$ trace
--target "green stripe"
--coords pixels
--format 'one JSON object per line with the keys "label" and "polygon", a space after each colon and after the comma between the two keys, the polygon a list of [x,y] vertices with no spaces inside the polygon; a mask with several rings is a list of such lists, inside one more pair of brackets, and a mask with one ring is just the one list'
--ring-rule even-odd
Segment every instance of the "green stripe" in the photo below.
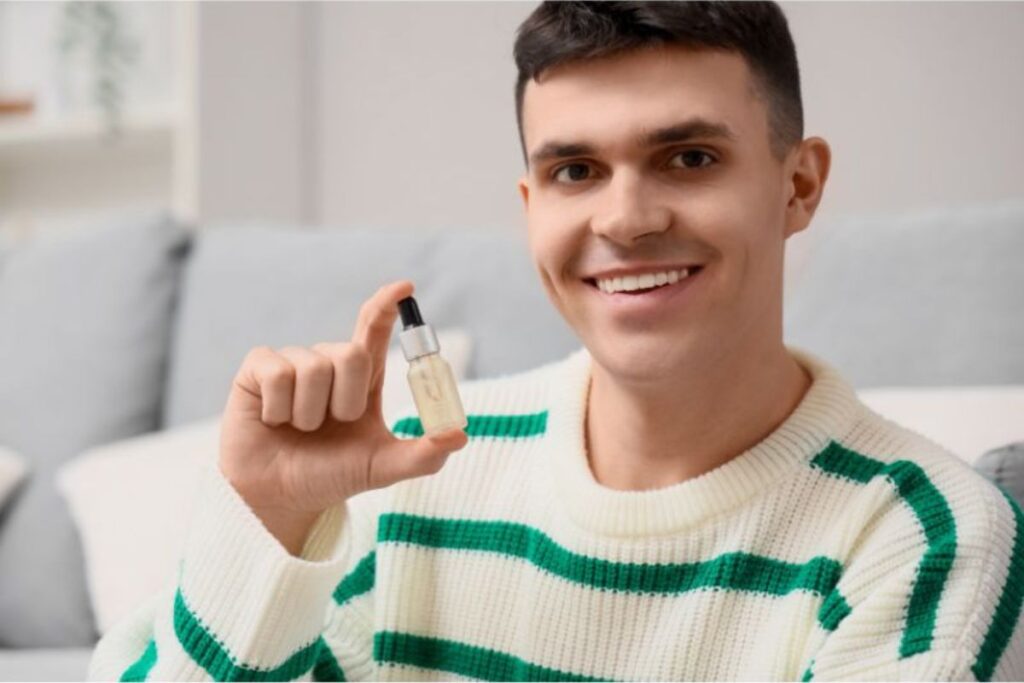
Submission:
{"label": "green stripe", "polygon": [[847,601],[836,586],[826,598],[821,606],[818,614],[818,618],[822,628],[828,631],[834,631],[839,625],[852,611]]}
{"label": "green stripe", "polygon": [[807,668],[801,678],[801,683],[806,683],[807,681],[811,681],[813,677],[813,673],[812,669],[814,664],[814,658],[812,658]]}
{"label": "green stripe", "polygon": [[931,649],[936,616],[942,593],[956,557],[957,537],[955,520],[946,500],[921,468],[913,462],[900,460],[888,464],[862,455],[833,442],[811,461],[811,465],[829,473],[860,483],[866,483],[877,477],[886,477],[918,518],[924,532],[928,546],[920,562],[916,579],[910,598],[906,624],[901,641],[899,654],[901,659]]}
{"label": "green stripe", "polygon": [[144,681],[155,664],[157,660],[157,652],[155,640],[151,638],[148,643],[143,653],[138,660],[131,665],[122,675],[119,680],[122,681]]}
{"label": "green stripe", "polygon": [[[546,432],[548,411],[528,414],[477,414],[467,415],[467,426],[464,430],[469,437],[481,437],[528,438],[542,435]],[[392,428],[392,433],[417,437],[425,435],[421,420],[417,417],[406,417],[397,420]]]}
{"label": "green stripe", "polygon": [[375,576],[375,551],[370,551],[349,574],[344,577],[333,592],[333,597],[336,603],[340,606],[352,599],[372,590],[374,586]]}
{"label": "green stripe", "polygon": [[325,640],[321,637],[317,642],[319,648],[317,662],[313,669],[313,681],[346,681],[343,671]]}
{"label": "green stripe", "polygon": [[204,668],[215,681],[275,681],[294,680],[302,676],[314,666],[321,647],[320,639],[300,649],[292,655],[281,665],[272,669],[258,669],[236,663],[232,656],[223,648],[217,639],[200,621],[187,606],[180,589],[176,592],[174,607],[174,626],[177,637],[182,646],[195,662]]}
{"label": "green stripe", "polygon": [[842,569],[839,563],[829,558],[817,557],[804,564],[795,564],[743,552],[727,553],[708,561],[667,564],[622,563],[576,554],[557,544],[540,530],[510,522],[434,518],[388,512],[378,518],[378,543],[406,543],[435,548],[485,551],[523,559],[559,577],[600,590],[671,594],[713,587],[780,595],[796,590],[806,590],[823,596],[829,593],[838,582]]}
{"label": "green stripe", "polygon": [[501,681],[606,681],[612,679],[584,676],[533,664],[515,656],[489,649],[450,640],[393,632],[377,632],[374,636],[374,658],[377,662],[409,665],[426,669],[439,670],[480,680]]}
{"label": "green stripe", "polygon": [[1021,582],[1024,575],[1024,516],[1019,505],[1002,487],[997,485],[1014,513],[1015,529],[1012,553],[1007,576],[991,622],[971,670],[979,681],[990,681],[996,667],[1010,640],[1013,633],[1019,622],[1024,596],[1024,587]]}

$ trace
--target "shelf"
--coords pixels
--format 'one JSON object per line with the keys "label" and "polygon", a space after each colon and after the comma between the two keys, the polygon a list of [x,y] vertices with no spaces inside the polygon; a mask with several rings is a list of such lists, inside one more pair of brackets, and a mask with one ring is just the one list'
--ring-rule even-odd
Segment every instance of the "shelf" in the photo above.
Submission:
{"label": "shelf", "polygon": [[44,120],[15,117],[0,121],[0,164],[7,166],[25,163],[34,164],[58,159],[63,161],[100,154],[108,155],[126,151],[152,150],[171,146],[179,118],[171,108],[130,110],[123,116],[120,136],[113,140],[105,139],[105,126],[101,118],[94,114],[83,114],[62,119]]}

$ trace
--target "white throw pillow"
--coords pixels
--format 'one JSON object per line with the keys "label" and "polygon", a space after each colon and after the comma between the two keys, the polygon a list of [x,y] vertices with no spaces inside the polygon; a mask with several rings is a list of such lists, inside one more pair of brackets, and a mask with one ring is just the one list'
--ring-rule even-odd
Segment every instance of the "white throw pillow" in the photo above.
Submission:
{"label": "white throw pillow", "polygon": [[8,498],[27,475],[29,470],[28,462],[24,457],[10,449],[0,446],[0,509],[3,509]]}
{"label": "white throw pillow", "polygon": [[[86,578],[98,630],[101,635],[176,577],[178,559],[184,544],[203,466],[218,455],[221,417],[206,420],[89,449],[62,466],[57,473],[57,485],[70,510],[81,537],[86,565]],[[391,348],[386,361],[382,405],[387,424],[391,426],[399,410],[413,402],[405,375],[407,364],[399,348]],[[471,337],[462,329],[437,330],[442,356],[449,362],[457,380],[464,380],[471,353]]]}
{"label": "white throw pillow", "polygon": [[1024,385],[953,387],[902,387],[860,389],[857,394],[865,404],[880,414],[903,426],[918,432],[946,448],[972,465],[984,452],[1013,442],[1024,441]]}

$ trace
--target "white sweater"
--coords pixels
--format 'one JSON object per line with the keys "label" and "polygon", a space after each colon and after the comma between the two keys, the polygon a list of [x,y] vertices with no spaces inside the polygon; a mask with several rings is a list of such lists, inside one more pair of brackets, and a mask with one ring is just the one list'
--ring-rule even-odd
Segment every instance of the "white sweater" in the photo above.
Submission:
{"label": "white sweater", "polygon": [[[788,347],[814,381],[795,411],[761,443],[702,476],[653,491],[618,491],[597,484],[587,464],[583,431],[591,358],[585,348],[528,372],[460,384],[471,440],[437,473],[357,496],[321,515],[299,559],[286,553],[211,462],[175,582],[102,637],[90,663],[89,680],[780,680],[813,679],[1018,680],[1024,678],[1024,543],[1022,511],[1005,493],[941,447],[869,410],[835,369],[804,350]],[[421,427],[411,408],[392,428],[399,435],[418,435]]]}

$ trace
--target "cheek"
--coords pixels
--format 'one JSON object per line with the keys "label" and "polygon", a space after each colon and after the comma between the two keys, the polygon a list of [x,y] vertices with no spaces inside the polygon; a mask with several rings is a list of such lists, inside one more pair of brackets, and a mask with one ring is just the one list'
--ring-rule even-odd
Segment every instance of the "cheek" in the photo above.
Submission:
{"label": "cheek", "polygon": [[[558,281],[572,275],[571,260],[576,253],[575,232],[552,222],[542,222],[535,217],[530,220],[528,232],[529,248],[533,259],[545,281],[545,286],[560,285]],[[554,279],[554,284],[548,281]]]}

